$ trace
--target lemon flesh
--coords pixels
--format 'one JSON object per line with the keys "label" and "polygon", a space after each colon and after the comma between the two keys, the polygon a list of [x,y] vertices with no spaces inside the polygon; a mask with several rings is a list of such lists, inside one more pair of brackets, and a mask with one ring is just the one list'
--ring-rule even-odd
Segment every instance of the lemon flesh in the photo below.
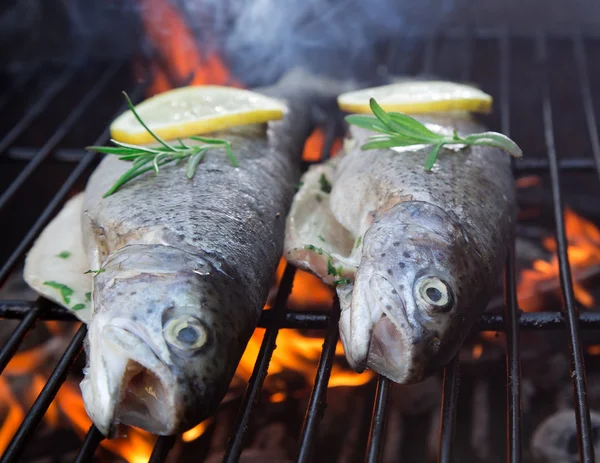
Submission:
{"label": "lemon flesh", "polygon": [[[135,106],[135,110],[147,126],[160,137],[166,140],[188,137],[194,135],[200,135],[241,125],[263,123],[282,118],[287,107],[280,101],[252,91],[222,86],[189,86],[175,89],[154,96]],[[135,117],[130,109],[116,118],[110,127],[111,137],[120,142],[134,144],[143,144],[155,142],[154,139]]]}
{"label": "lemon flesh", "polygon": [[402,82],[350,92],[339,95],[338,100],[338,105],[341,110],[352,113],[372,114],[369,101],[373,97],[384,110],[413,114],[424,113],[458,111],[464,111],[482,113],[487,113],[491,111],[493,100],[491,96],[476,88],[467,85],[443,81],[420,81],[416,82]]}

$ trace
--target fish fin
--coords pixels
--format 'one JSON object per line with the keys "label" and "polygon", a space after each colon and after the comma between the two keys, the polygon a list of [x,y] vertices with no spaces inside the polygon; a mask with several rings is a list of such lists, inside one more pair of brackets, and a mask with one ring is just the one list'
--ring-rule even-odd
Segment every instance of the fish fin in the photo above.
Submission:
{"label": "fish fin", "polygon": [[330,207],[330,190],[335,187],[335,167],[338,161],[334,158],[322,164],[312,166],[302,178],[302,184],[295,198],[286,222],[285,256],[288,261],[296,266],[314,273],[326,283],[331,284],[343,278],[353,278],[360,258],[360,252],[353,252],[357,248],[355,236],[337,221]]}
{"label": "fish fin", "polygon": [[41,233],[26,257],[23,277],[26,283],[35,291],[42,296],[72,311],[81,321],[88,323],[91,318],[92,310],[91,296],[92,286],[92,274],[83,274],[89,269],[83,245],[81,223],[81,216],[83,205],[83,192],[68,200],[63,208]]}

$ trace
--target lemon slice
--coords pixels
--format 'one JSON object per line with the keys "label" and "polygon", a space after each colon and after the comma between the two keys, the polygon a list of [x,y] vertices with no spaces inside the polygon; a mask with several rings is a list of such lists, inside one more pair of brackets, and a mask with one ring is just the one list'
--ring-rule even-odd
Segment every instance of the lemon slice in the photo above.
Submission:
{"label": "lemon slice", "polygon": [[417,81],[413,82],[402,82],[345,93],[338,96],[338,104],[341,109],[346,112],[370,114],[369,98],[374,98],[384,110],[415,114],[420,113],[457,111],[464,111],[484,113],[490,112],[493,101],[491,96],[476,88],[467,85],[444,81]]}
{"label": "lemon slice", "polygon": [[[154,96],[135,106],[136,111],[149,128],[165,140],[189,137],[241,125],[263,123],[268,121],[281,119],[287,107],[278,100],[247,90],[222,86],[189,86],[171,90]],[[135,117],[130,109],[115,119],[110,127],[111,137],[117,141],[133,144],[143,144],[155,142],[154,138],[146,131]]]}

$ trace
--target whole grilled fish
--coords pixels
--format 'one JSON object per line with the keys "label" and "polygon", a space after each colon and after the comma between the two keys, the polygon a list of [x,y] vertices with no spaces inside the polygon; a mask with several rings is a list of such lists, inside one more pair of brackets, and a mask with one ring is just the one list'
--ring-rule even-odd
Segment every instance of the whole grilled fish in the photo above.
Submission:
{"label": "whole grilled fish", "polygon": [[[186,163],[162,167],[159,174],[148,173],[130,182],[107,198],[101,197],[131,165],[107,155],[89,179],[84,198],[74,197],[42,234],[27,258],[25,278],[35,290],[76,312],[89,325],[85,348],[88,361],[81,386],[86,411],[103,434],[114,435],[117,423],[136,426],[156,434],[167,435],[185,431],[198,423],[215,409],[223,397],[263,308],[283,249],[285,220],[300,174],[299,168],[303,144],[312,127],[310,106],[323,92],[306,93],[307,81],[302,82],[296,98],[293,79],[263,93],[285,97],[289,110],[282,120],[262,126],[247,126],[210,135],[229,140],[240,167],[232,167],[223,150],[210,150],[191,181],[185,177]],[[87,269],[102,270],[93,276],[83,274]]]}
{"label": "whole grilled fish", "polygon": [[[515,211],[515,187],[508,155],[498,149],[478,146],[442,148],[437,162],[429,173],[424,170],[423,163],[431,147],[420,146],[362,151],[360,147],[373,132],[352,126],[344,153],[323,164],[312,167],[303,177],[303,185],[296,196],[287,220],[285,256],[289,261],[320,276],[327,283],[336,285],[341,304],[340,333],[347,359],[354,370],[361,371],[368,367],[398,383],[418,382],[448,362],[455,354],[474,323],[476,316],[483,311],[503,268],[507,245],[512,237]],[[438,132],[466,134],[485,131],[465,113],[421,115],[416,118]]]}

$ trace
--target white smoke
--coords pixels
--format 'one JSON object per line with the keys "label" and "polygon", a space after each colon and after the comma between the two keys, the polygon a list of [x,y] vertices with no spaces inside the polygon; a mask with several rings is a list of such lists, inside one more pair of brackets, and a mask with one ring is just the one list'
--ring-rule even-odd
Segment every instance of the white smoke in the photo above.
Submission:
{"label": "white smoke", "polygon": [[452,2],[429,0],[404,2],[395,0],[180,0],[176,3],[185,13],[191,26],[206,40],[208,34],[213,36],[235,75],[250,86],[267,84],[274,81],[290,68],[302,67],[316,73],[321,72],[338,78],[352,76],[373,74],[381,60],[382,45],[399,37],[421,32],[426,28],[435,29],[443,19]]}

